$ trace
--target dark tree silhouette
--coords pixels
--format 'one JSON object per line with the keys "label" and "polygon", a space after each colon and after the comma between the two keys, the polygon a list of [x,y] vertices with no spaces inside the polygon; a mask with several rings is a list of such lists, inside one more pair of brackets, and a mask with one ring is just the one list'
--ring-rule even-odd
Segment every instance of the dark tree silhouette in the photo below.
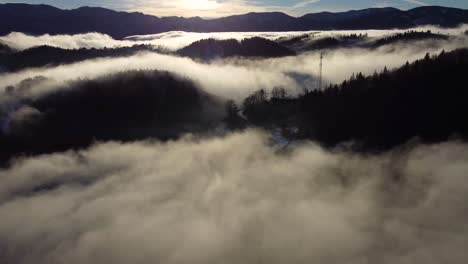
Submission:
{"label": "dark tree silhouette", "polygon": [[163,50],[157,49],[149,45],[136,45],[131,47],[111,48],[97,49],[93,48],[89,49],[84,48],[71,50],[47,46],[34,47],[23,51],[15,52],[2,53],[0,48],[0,67],[3,67],[3,71],[16,71],[31,67],[55,66],[57,65],[77,62],[88,59],[108,57],[115,57],[130,56],[142,51],[167,52]]}
{"label": "dark tree silhouette", "polygon": [[[212,128],[212,123],[223,119],[222,103],[213,97],[200,90],[190,81],[178,78],[166,72],[150,71],[131,71],[104,77],[96,80],[84,80],[72,82],[47,95],[32,99],[21,99],[21,93],[33,88],[27,87],[34,82],[45,81],[40,77],[25,81],[21,87],[10,88],[1,96],[11,96],[18,98],[14,108],[0,110],[0,147],[0,162],[4,162],[10,158],[22,154],[39,154],[85,147],[95,141],[119,140],[127,141],[153,138],[163,140],[176,138],[186,132],[204,132]],[[41,121],[31,123],[32,119]],[[34,133],[24,133],[25,130]]]}
{"label": "dark tree silhouette", "polygon": [[272,90],[271,94],[271,98],[272,100],[281,99],[285,99],[287,96],[287,92],[285,88],[281,87],[276,87]]}
{"label": "dark tree silhouette", "polygon": [[385,150],[404,143],[416,137],[425,142],[441,142],[455,135],[463,139],[468,139],[468,123],[465,119],[468,115],[468,91],[466,83],[466,69],[468,69],[468,49],[461,49],[450,52],[444,52],[432,58],[428,53],[425,58],[392,71],[386,70],[372,76],[365,76],[361,73],[354,74],[352,78],[339,85],[332,85],[323,91],[312,91],[295,99],[275,100],[266,100],[260,91],[247,98],[244,103],[244,114],[255,124],[268,127],[281,125],[296,126],[299,130],[298,137],[317,140],[325,145],[334,146],[342,142],[353,141],[358,150]]}
{"label": "dark tree silhouette", "polygon": [[436,34],[429,30],[425,31],[417,31],[412,30],[401,33],[397,33],[390,36],[384,37],[377,40],[372,43],[370,47],[377,48],[386,45],[392,44],[400,42],[407,42],[423,40],[448,40],[450,36],[441,34]]}
{"label": "dark tree silhouette", "polygon": [[225,105],[226,113],[227,113],[227,117],[230,118],[238,115],[238,113],[239,109],[237,105],[234,101],[235,100],[228,100]]}
{"label": "dark tree silhouette", "polygon": [[177,53],[183,56],[204,60],[211,60],[219,58],[238,57],[253,57],[266,58],[275,57],[292,56],[296,54],[287,48],[280,45],[272,41],[259,37],[255,37],[239,41],[232,39],[224,40],[206,39],[195,42],[184,48],[180,49]]}
{"label": "dark tree silhouette", "polygon": [[277,40],[277,42],[293,50],[300,51],[322,50],[344,48],[358,48],[375,49],[386,45],[395,44],[410,44],[416,41],[427,40],[449,40],[450,35],[436,34],[429,31],[415,31],[411,30],[406,32],[393,34],[389,36],[386,36],[375,39],[370,39],[367,34],[353,34],[319,38],[314,39],[313,35],[306,35],[290,38],[281,38]]}

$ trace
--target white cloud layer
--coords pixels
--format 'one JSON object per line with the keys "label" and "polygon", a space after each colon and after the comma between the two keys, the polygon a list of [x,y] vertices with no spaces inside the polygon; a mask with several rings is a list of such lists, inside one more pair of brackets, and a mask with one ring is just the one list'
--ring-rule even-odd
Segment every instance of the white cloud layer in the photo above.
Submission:
{"label": "white cloud layer", "polygon": [[287,153],[278,153],[266,143],[265,135],[253,130],[223,138],[203,140],[185,139],[164,144],[145,142],[126,144],[113,143],[99,144],[85,151],[56,154],[18,160],[8,169],[0,171],[0,257],[4,263],[34,264],[141,263],[294,263],[344,263],[357,264],[374,263],[391,264],[395,263],[428,264],[444,263],[465,264],[467,257],[468,230],[466,204],[468,189],[466,182],[468,145],[457,143],[412,147],[407,150],[366,157],[326,151],[311,143],[305,143]]}
{"label": "white cloud layer", "polygon": [[99,49],[116,47],[129,46],[133,45],[133,43],[129,43],[122,41],[118,41],[107,35],[98,33],[91,33],[71,35],[47,35],[33,36],[18,32],[14,32],[7,35],[0,37],[0,41],[9,46],[17,50],[23,50],[39,46],[49,46],[67,49],[94,48]]}
{"label": "white cloud layer", "polygon": [[[319,54],[315,51],[291,57],[260,60],[240,59],[233,59],[221,60],[210,63],[200,63],[187,58],[151,53],[142,53],[131,57],[88,60],[77,63],[55,67],[33,68],[14,73],[8,73],[0,74],[2,81],[0,88],[17,84],[22,80],[40,75],[53,79],[59,87],[63,87],[62,83],[79,78],[95,78],[120,71],[144,69],[154,69],[172,72],[195,81],[203,90],[222,97],[242,100],[245,96],[258,89],[270,90],[277,86],[286,87],[292,94],[308,89],[315,89],[317,85],[315,78],[318,74]],[[372,74],[375,70],[380,71],[386,66],[389,68],[398,67],[409,61],[423,58],[427,52],[434,54],[439,53],[443,48],[447,51],[463,47],[468,47],[468,39],[466,37],[443,41],[417,42],[410,45],[393,45],[374,50],[360,49],[338,49],[326,53],[324,61],[323,75],[325,82],[337,83],[349,78],[352,73],[362,72],[366,74]],[[239,39],[252,36],[256,33],[236,33],[214,34],[179,33],[174,32],[165,34],[161,39],[153,36],[139,37],[131,43],[152,43],[156,45],[164,44],[173,48],[183,46],[202,37],[235,38]],[[66,36],[62,39],[58,35],[56,40],[47,40],[63,47],[75,47],[81,45],[95,45],[99,47],[117,45],[124,43],[110,39],[98,34],[94,34],[88,38],[76,38],[72,36]],[[44,44],[42,37],[34,37],[21,35],[16,39],[13,34],[9,36],[8,43],[21,43],[25,45],[35,45]],[[33,97],[56,88],[53,84],[47,83],[39,87],[34,87],[30,93]],[[281,36],[289,36],[296,33],[262,33],[261,36],[275,39]],[[387,31],[366,31],[373,36],[381,36],[390,33]],[[340,32],[326,32],[321,35],[337,34]],[[464,28],[450,30],[455,34]],[[25,36],[29,41],[22,42]]]}
{"label": "white cloud layer", "polygon": [[[318,37],[332,36],[355,33],[360,34],[368,34],[369,37],[380,37],[391,34],[404,32],[408,30],[394,29],[396,30],[349,30],[333,31],[281,32],[231,32],[209,33],[202,33],[174,31],[151,35],[142,35],[130,36],[122,40],[115,40],[106,35],[97,33],[91,33],[71,35],[47,35],[34,36],[28,35],[18,32],[8,34],[4,36],[0,36],[0,41],[16,49],[21,50],[27,49],[32,47],[45,45],[67,49],[92,48],[103,49],[101,48],[124,47],[139,44],[148,44],[174,51],[184,47],[196,41],[209,38],[218,39],[235,39],[240,40],[257,36],[272,40],[282,37],[290,37],[310,33],[316,33]],[[440,28],[432,26],[417,27],[409,30],[425,31],[430,30],[437,33],[452,35],[459,35],[468,30],[468,25],[463,25],[457,28]]]}

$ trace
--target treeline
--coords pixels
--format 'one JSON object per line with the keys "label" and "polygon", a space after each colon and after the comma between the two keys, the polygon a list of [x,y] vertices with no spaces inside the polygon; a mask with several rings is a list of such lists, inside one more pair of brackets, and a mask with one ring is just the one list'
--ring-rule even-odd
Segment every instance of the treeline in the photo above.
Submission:
{"label": "treeline", "polygon": [[131,47],[105,48],[101,49],[90,48],[72,49],[65,49],[48,46],[41,46],[32,48],[17,52],[0,52],[0,71],[15,71],[31,67],[55,66],[62,64],[72,63],[94,58],[113,57],[130,56],[142,51],[156,51],[161,52],[163,51],[150,45],[135,45]]}
{"label": "treeline", "polygon": [[335,36],[313,39],[313,36],[307,35],[303,35],[287,39],[283,38],[277,40],[278,43],[297,51],[306,51],[319,50],[343,48],[362,48],[375,49],[387,45],[399,43],[405,43],[407,44],[415,41],[428,40],[448,40],[451,36],[433,33],[430,30],[426,31],[417,31],[411,30],[402,33],[398,33],[376,39],[368,37],[368,34],[358,34],[354,33],[346,35]]}
{"label": "treeline", "polygon": [[358,47],[364,43],[368,38],[368,34],[357,34],[354,33],[346,35],[334,36],[319,38],[314,39],[314,34],[305,34],[298,36],[290,38],[279,38],[277,41],[278,43],[287,47],[293,50],[300,51],[308,51],[329,49],[344,48]]}
{"label": "treeline", "polygon": [[360,150],[385,150],[404,143],[416,137],[425,142],[437,142],[446,140],[453,136],[468,139],[468,91],[466,71],[468,67],[468,49],[461,49],[431,57],[428,53],[425,58],[392,71],[386,70],[368,77],[360,73],[338,85],[333,85],[322,91],[311,91],[297,98],[289,98],[285,95],[269,95],[264,91],[257,91],[244,101],[244,115],[253,123],[260,126],[271,127],[297,128],[296,138],[303,138],[316,140],[328,146],[333,146],[345,142],[355,142],[354,146]]}
{"label": "treeline", "polygon": [[185,133],[209,131],[212,122],[225,118],[222,106],[217,99],[200,90],[190,81],[176,77],[166,72],[150,71],[132,71],[113,75],[94,80],[84,80],[71,82],[49,94],[33,99],[25,99],[22,95],[40,82],[46,82],[47,79],[39,77],[25,81],[18,87],[9,87],[1,96],[9,100],[10,104],[4,102],[0,107],[0,161],[4,162],[12,157],[24,154],[40,154],[85,147],[95,141],[119,140],[128,141],[151,138],[163,140],[175,138]]}
{"label": "treeline", "polygon": [[397,33],[393,35],[381,38],[372,43],[372,47],[376,48],[382,46],[396,43],[405,41],[409,41],[432,40],[448,40],[449,36],[448,35],[438,34],[433,33],[429,30],[425,31],[415,31],[411,30],[406,32],[401,33]]}
{"label": "treeline", "polygon": [[306,34],[302,34],[297,36],[289,37],[281,37],[275,40],[278,43],[285,46],[296,45],[294,44],[300,43],[313,37],[313,34],[308,33]]}
{"label": "treeline", "polygon": [[[172,53],[166,50],[149,45],[136,45],[129,47],[106,48],[100,49],[93,48],[69,49],[65,49],[48,46],[43,46],[35,47],[21,51],[15,51],[6,45],[0,44],[0,72],[12,72],[32,67],[55,66],[63,64],[73,63],[95,58],[114,57],[130,56],[143,51],[155,52],[167,54]],[[233,39],[225,40],[219,40],[211,39],[198,41],[178,51],[178,55],[204,60],[211,60],[216,58],[239,57],[257,57],[264,58],[288,56],[294,56],[294,52],[272,41],[257,37],[238,41]]]}
{"label": "treeline", "polygon": [[244,39],[240,41],[233,39],[222,40],[210,39],[206,39],[195,42],[186,47],[181,49],[177,52],[179,55],[202,60],[211,60],[219,58],[238,57],[252,57],[267,58],[289,56],[294,56],[295,52],[273,41],[258,37],[254,37],[252,38]]}

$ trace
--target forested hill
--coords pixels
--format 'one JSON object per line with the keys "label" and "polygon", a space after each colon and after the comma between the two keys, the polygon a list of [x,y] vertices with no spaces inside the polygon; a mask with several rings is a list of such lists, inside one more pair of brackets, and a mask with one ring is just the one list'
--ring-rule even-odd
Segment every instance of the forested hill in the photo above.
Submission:
{"label": "forested hill", "polygon": [[62,84],[54,91],[36,98],[23,97],[34,87],[43,84],[53,84],[53,80],[40,76],[23,81],[15,87],[11,86],[0,92],[2,98],[11,102],[0,104],[0,166],[14,156],[56,152],[87,147],[95,141],[130,141],[148,139],[166,140],[176,138],[186,133],[211,130],[211,123],[224,118],[222,104],[214,97],[199,89],[193,82],[165,72],[153,71],[129,71],[106,76],[93,80],[78,80]]}
{"label": "forested hill", "polygon": [[151,45],[135,45],[130,47],[122,47],[98,49],[93,48],[89,49],[85,48],[77,49],[66,49],[48,46],[40,46],[16,52],[11,51],[2,53],[0,48],[0,71],[11,72],[33,67],[54,66],[62,64],[72,63],[90,59],[129,56],[133,55],[139,52],[146,51],[150,52],[155,51],[162,52]]}
{"label": "forested hill", "polygon": [[244,115],[253,123],[260,126],[269,127],[297,128],[299,132],[293,137],[317,140],[325,145],[332,146],[346,142],[353,142],[355,147],[360,150],[386,150],[416,138],[425,142],[437,142],[446,140],[451,137],[457,137],[468,140],[468,88],[466,84],[468,64],[468,48],[432,56],[428,54],[425,58],[392,71],[386,70],[368,77],[358,72],[349,80],[337,85],[333,85],[322,91],[311,91],[297,98],[288,98],[277,89],[271,97],[264,91],[257,91],[244,101]]}
{"label": "forested hill", "polygon": [[356,33],[318,38],[315,37],[315,33],[306,33],[298,36],[288,37],[282,37],[276,40],[277,43],[297,52],[302,52],[306,51],[330,49],[347,48],[356,48],[375,49],[383,47],[387,45],[392,45],[396,44],[409,46],[417,44],[421,45],[423,41],[428,41],[427,44],[430,45],[436,41],[440,42],[449,41],[457,36],[444,35],[438,33],[434,33],[430,30],[423,31],[409,30],[409,31],[387,35],[380,37],[369,37],[368,34]]}
{"label": "forested hill", "polygon": [[209,60],[218,58],[239,57],[251,57],[270,58],[287,56],[291,56],[295,55],[295,52],[273,41],[258,37],[244,39],[240,41],[233,39],[222,40],[210,39],[206,39],[195,42],[177,52],[180,55],[198,59]]}

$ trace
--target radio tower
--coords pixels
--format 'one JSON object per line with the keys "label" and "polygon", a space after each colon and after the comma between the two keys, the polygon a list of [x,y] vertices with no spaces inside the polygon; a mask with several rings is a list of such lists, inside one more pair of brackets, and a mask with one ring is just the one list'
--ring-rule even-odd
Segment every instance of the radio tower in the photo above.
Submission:
{"label": "radio tower", "polygon": [[319,72],[320,70],[319,75],[319,91],[323,90],[322,89],[322,79],[323,63],[323,52],[321,52],[320,55],[320,59]]}

